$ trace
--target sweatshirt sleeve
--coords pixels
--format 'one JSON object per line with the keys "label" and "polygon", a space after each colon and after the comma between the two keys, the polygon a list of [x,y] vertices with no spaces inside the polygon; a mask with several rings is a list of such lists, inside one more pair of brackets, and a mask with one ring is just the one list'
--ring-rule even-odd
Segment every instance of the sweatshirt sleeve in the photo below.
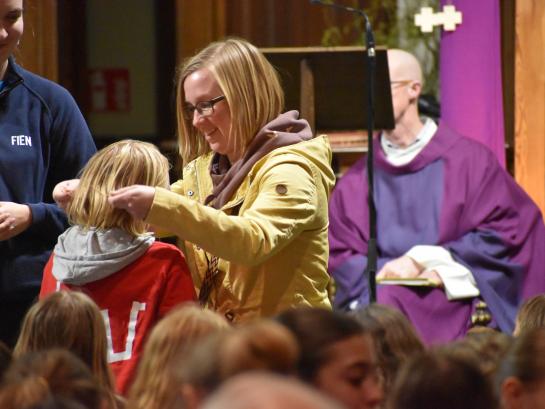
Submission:
{"label": "sweatshirt sleeve", "polygon": [[50,143],[49,166],[42,202],[34,203],[25,203],[30,207],[32,214],[32,229],[47,236],[53,233],[60,234],[66,227],[67,221],[64,212],[53,203],[52,192],[56,184],[64,180],[75,178],[92,155],[97,151],[88,127],[76,103],[70,94],[64,88],[58,87],[55,102],[48,105],[51,117],[51,124],[48,138]]}

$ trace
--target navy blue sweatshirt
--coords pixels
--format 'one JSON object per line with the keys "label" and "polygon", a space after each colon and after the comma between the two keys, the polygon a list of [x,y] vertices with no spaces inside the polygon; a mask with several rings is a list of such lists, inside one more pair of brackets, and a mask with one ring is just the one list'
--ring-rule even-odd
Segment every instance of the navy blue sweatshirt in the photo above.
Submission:
{"label": "navy blue sweatshirt", "polygon": [[52,196],[52,190],[58,182],[76,177],[80,170],[94,153],[96,148],[87,125],[77,105],[69,92],[57,84],[24,70],[10,59],[8,69],[3,79],[4,85],[0,93],[0,201],[14,202],[29,205],[32,213],[32,224],[27,230],[11,239],[0,242],[0,297],[16,296],[19,290],[39,290],[43,269],[59,235],[68,227],[65,213],[55,205]]}

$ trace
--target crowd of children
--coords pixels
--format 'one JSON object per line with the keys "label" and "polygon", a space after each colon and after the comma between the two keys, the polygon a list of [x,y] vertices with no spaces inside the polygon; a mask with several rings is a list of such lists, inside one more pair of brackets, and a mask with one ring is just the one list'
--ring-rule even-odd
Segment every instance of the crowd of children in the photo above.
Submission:
{"label": "crowd of children", "polygon": [[512,336],[482,327],[471,330],[466,337],[451,343],[429,346],[422,345],[406,318],[391,308],[374,304],[355,315],[310,307],[287,310],[274,317],[234,326],[220,315],[190,302],[183,302],[172,309],[146,334],[143,351],[137,358],[134,377],[121,384],[114,382],[117,362],[111,360],[104,317],[91,298],[78,289],[53,292],[36,303],[28,313],[13,355],[5,348],[1,356],[2,384],[0,391],[0,407],[18,409],[42,408],[131,409],[263,408],[428,409],[537,409],[545,407],[545,327],[532,324],[543,319],[544,296],[529,300],[520,310],[518,322],[520,332]]}

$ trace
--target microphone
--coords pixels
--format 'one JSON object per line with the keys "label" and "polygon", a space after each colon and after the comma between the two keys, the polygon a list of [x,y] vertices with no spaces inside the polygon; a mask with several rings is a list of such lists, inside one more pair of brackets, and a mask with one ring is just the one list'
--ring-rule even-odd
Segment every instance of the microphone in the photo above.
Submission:
{"label": "microphone", "polygon": [[375,44],[374,35],[371,28],[370,22],[366,14],[363,10],[339,4],[332,2],[327,2],[323,0],[310,0],[310,3],[333,8],[345,11],[356,14],[364,18],[365,24],[365,29],[366,33],[365,40],[367,52],[369,57],[375,57]]}
{"label": "microphone", "polygon": [[374,37],[368,17],[363,10],[322,0],[309,0],[313,4],[317,4],[334,8],[356,14],[364,18],[365,24],[365,40],[367,55],[367,89],[368,105],[367,116],[368,148],[366,168],[367,172],[368,190],[369,224],[369,232],[367,258],[368,262],[363,275],[367,276],[369,284],[369,298],[370,302],[376,302],[376,278],[378,253],[377,240],[377,228],[376,209],[374,201],[374,158],[373,149],[374,107],[374,88],[375,66],[375,42]]}

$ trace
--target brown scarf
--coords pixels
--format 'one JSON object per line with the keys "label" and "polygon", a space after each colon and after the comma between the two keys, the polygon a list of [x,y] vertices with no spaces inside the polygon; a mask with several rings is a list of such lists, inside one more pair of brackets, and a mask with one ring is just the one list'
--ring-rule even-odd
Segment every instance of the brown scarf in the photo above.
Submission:
{"label": "brown scarf", "polygon": [[299,111],[288,111],[267,124],[261,129],[251,141],[243,157],[231,165],[227,157],[216,153],[211,160],[210,173],[214,187],[212,193],[205,199],[205,204],[209,204],[218,210],[229,201],[257,161],[275,149],[312,139],[312,131],[307,121],[299,118]]}

